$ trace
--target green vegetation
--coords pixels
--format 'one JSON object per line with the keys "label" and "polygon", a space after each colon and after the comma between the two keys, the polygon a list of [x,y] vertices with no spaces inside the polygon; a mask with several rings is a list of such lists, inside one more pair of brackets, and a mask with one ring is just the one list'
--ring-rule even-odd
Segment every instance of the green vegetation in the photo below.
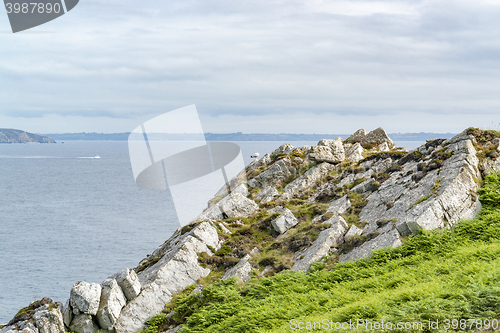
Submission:
{"label": "green vegetation", "polygon": [[[416,236],[409,236],[403,245],[397,248],[377,250],[370,258],[357,261],[328,265],[324,262],[315,264],[308,273],[284,271],[271,277],[259,277],[242,284],[232,279],[213,282],[200,293],[185,292],[170,304],[168,310],[175,309],[175,323],[184,325],[185,332],[291,332],[290,319],[302,322],[320,322],[324,319],[340,322],[359,319],[390,322],[427,322],[431,320],[458,319],[500,319],[500,173],[487,175],[479,194],[484,209],[475,220],[458,222],[451,230],[424,232]],[[158,325],[151,322],[147,333],[158,332]],[[266,258],[273,257],[267,253]],[[472,327],[472,331],[480,331]],[[165,320],[166,316],[159,315]]]}
{"label": "green vegetation", "polygon": [[[250,261],[253,267],[263,269],[266,265],[273,268],[265,275],[273,275],[281,271],[291,268],[295,252],[310,246],[327,226],[320,223],[312,224],[312,218],[326,213],[329,204],[319,203],[308,204],[306,200],[300,199],[293,199],[285,203],[279,203],[290,210],[300,222],[297,226],[289,230],[285,236],[277,243],[276,238],[278,234],[274,229],[271,222],[280,216],[280,213],[269,214],[264,210],[254,216],[238,219],[231,218],[223,220],[233,234],[220,233],[220,237],[225,238],[224,245],[211,257],[206,254],[200,254],[198,260],[202,266],[212,269],[211,277],[215,274],[221,276],[224,271],[233,266],[243,257],[256,247],[260,252],[252,257]],[[274,202],[261,205],[267,208],[275,206],[279,204]]]}

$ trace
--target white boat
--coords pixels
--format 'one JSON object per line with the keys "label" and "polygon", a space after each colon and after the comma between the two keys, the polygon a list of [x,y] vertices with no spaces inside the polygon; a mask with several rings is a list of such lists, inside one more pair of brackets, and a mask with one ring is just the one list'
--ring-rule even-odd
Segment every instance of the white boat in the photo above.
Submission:
{"label": "white boat", "polygon": [[100,156],[99,155],[95,155],[94,158],[96,159],[100,159]]}

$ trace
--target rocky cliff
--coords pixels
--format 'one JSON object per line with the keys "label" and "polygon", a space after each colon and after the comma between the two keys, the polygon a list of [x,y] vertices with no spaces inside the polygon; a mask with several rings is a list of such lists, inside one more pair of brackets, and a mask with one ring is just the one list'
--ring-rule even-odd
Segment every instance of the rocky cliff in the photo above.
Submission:
{"label": "rocky cliff", "polygon": [[0,143],[55,143],[55,141],[47,137],[34,134],[19,130],[11,129],[0,129]]}
{"label": "rocky cliff", "polygon": [[[220,279],[235,277],[243,283],[251,279],[277,274],[283,270],[308,271],[313,263],[321,261],[333,267],[336,263],[365,258],[377,249],[398,246],[410,235],[425,230],[452,227],[457,221],[474,217],[481,209],[477,191],[485,174],[492,170],[500,171],[500,133],[471,128],[450,139],[434,139],[410,152],[395,146],[382,128],[369,132],[359,130],[346,140],[321,140],[316,147],[296,147],[286,144],[246,166],[247,182],[240,178],[232,180],[241,184],[227,197],[216,195],[207,208],[193,223],[180,229],[167,241],[135,267],[112,275],[101,284],[78,282],[72,287],[69,300],[64,304],[45,299],[22,310],[0,333],[34,333],[74,331],[80,333],[88,333],[96,331],[124,333],[140,331],[152,316],[169,310],[166,306],[176,294],[191,286],[197,290]],[[183,322],[170,311],[167,332],[176,332]]]}

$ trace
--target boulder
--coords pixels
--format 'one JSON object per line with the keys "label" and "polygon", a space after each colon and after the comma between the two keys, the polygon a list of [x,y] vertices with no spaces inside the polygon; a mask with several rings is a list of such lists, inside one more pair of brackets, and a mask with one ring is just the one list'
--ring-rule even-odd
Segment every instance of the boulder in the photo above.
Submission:
{"label": "boulder", "polygon": [[345,157],[348,161],[355,162],[355,163],[360,161],[364,158],[363,156],[364,150],[360,143],[356,142],[355,144],[345,150]]}
{"label": "boulder", "polygon": [[48,305],[45,306],[38,308],[33,316],[33,319],[37,328],[40,333],[62,333],[66,332],[62,314],[58,308],[52,308]]}
{"label": "boulder", "polygon": [[265,203],[273,200],[274,198],[275,197],[279,195],[279,193],[274,187],[268,186],[267,185],[255,198],[255,200],[260,202],[261,203]]}
{"label": "boulder", "polygon": [[289,229],[295,226],[298,222],[297,218],[294,215],[289,209],[281,206],[278,206],[268,211],[269,214],[280,213],[280,215],[275,219],[271,221],[271,223],[274,229],[281,234],[285,233]]}
{"label": "boulder", "polygon": [[314,146],[310,148],[308,155],[309,159],[310,159],[319,163],[326,162],[334,164],[339,163],[343,161],[345,157],[342,144],[342,153],[336,153],[328,146]]}
{"label": "boulder", "polygon": [[291,270],[298,271],[305,271],[309,270],[311,263],[318,261],[324,256],[328,255],[330,248],[340,246],[343,242],[343,237],[348,227],[348,226],[343,219],[338,219],[330,228],[322,231],[314,243],[307,249],[297,254],[294,260],[294,264]]}
{"label": "boulder", "polygon": [[346,140],[347,143],[359,143],[363,141],[368,133],[367,131],[363,129],[359,129],[354,133],[347,139]]}
{"label": "boulder", "polygon": [[284,193],[278,198],[278,201],[287,201],[291,199],[302,195],[306,191],[317,185],[317,181],[328,174],[330,172],[336,168],[328,163],[322,163],[313,167],[307,171],[301,176],[297,178],[286,186],[284,189]]}
{"label": "boulder", "polygon": [[387,142],[382,142],[379,146],[378,150],[380,151],[378,152],[383,152],[391,150],[390,149],[390,148]]}
{"label": "boulder", "polygon": [[251,258],[248,254],[243,258],[233,267],[226,271],[227,272],[223,275],[222,279],[227,279],[232,277],[235,276],[242,281],[245,282],[251,279],[251,275],[252,267],[250,263],[247,261]]}
{"label": "boulder", "polygon": [[102,290],[101,295],[99,308],[97,313],[97,317],[100,327],[108,330],[112,328],[116,322],[119,316],[122,309],[126,304],[126,298],[122,290],[115,279],[107,278],[101,285]]}
{"label": "boulder", "polygon": [[[334,156],[336,160],[342,162],[345,158],[345,153],[342,138],[338,138],[334,140],[326,139],[321,140],[318,142],[318,146],[325,146],[330,148],[333,156]],[[336,163],[338,162],[333,162]]]}
{"label": "boulder", "polygon": [[220,204],[221,211],[228,217],[232,218],[235,217],[247,217],[257,212],[259,208],[257,204],[252,200],[247,198],[239,193],[235,193],[222,200]]}
{"label": "boulder", "polygon": [[223,223],[219,223],[218,225],[224,233],[228,234],[232,234],[232,233]]}
{"label": "boulder", "polygon": [[372,178],[369,179],[359,184],[352,188],[352,191],[357,193],[361,193],[372,192],[378,189],[378,187],[376,184],[376,180]]}
{"label": "boulder", "polygon": [[[25,321],[21,322],[17,322],[18,330],[13,330],[9,332],[22,333],[38,333],[40,332],[38,328],[32,323],[29,321]],[[56,332],[61,332],[59,331],[53,331]]]}
{"label": "boulder", "polygon": [[199,221],[212,220],[219,221],[229,217],[241,217],[245,218],[255,213],[258,209],[258,205],[252,200],[247,198],[239,193],[231,193],[231,194],[222,199],[221,201],[209,208],[194,220]]}
{"label": "boulder", "polygon": [[202,222],[188,232],[178,231],[158,249],[153,252],[152,256],[160,259],[156,263],[137,273],[142,287],[141,293],[124,307],[114,327],[117,333],[134,333],[142,329],[146,321],[163,310],[165,305],[172,299],[172,295],[197,282],[199,278],[206,277],[211,270],[200,266],[198,259],[199,253],[213,254],[208,245],[215,249],[219,244],[217,229],[208,222]]}
{"label": "boulder", "polygon": [[133,299],[138,296],[141,290],[141,286],[137,275],[134,270],[130,270],[127,268],[117,273],[117,274],[111,278],[115,279],[118,284],[121,288],[125,297],[129,301]]}
{"label": "boulder", "polygon": [[330,212],[336,214],[341,214],[346,213],[347,209],[351,207],[351,203],[347,195],[344,195],[344,196],[331,202],[326,212]]}
{"label": "boulder", "polygon": [[70,330],[79,333],[93,333],[99,330],[98,326],[95,324],[93,320],[91,315],[87,314],[82,314],[75,316],[70,327]]}
{"label": "boulder", "polygon": [[357,131],[346,140],[346,142],[355,143],[359,142],[363,147],[368,147],[377,145],[381,145],[386,143],[388,148],[394,148],[394,143],[388,136],[384,129],[380,127],[368,133],[363,129]]}
{"label": "boulder", "polygon": [[379,235],[373,239],[364,243],[360,246],[355,248],[347,254],[341,254],[339,258],[339,262],[344,262],[358,259],[369,256],[374,250],[387,247],[396,247],[402,244],[400,240],[398,231],[395,228],[390,231]]}
{"label": "boulder", "polygon": [[73,316],[73,311],[70,305],[70,300],[67,300],[67,301],[63,306],[61,310],[63,317],[64,324],[68,327],[69,327],[73,319],[74,315]]}
{"label": "boulder", "polygon": [[273,159],[279,155],[282,154],[288,154],[292,153],[295,149],[292,145],[288,144],[284,144],[271,153],[270,157]]}
{"label": "boulder", "polygon": [[351,239],[353,237],[357,235],[361,235],[363,232],[363,230],[354,225],[351,225],[351,226],[347,232],[344,236],[345,241],[347,241]]}
{"label": "boulder", "polygon": [[283,181],[293,175],[294,171],[291,161],[287,156],[286,158],[280,159],[269,168],[247,182],[247,185],[252,188],[262,188],[269,185],[274,187]]}
{"label": "boulder", "polygon": [[99,307],[100,296],[101,292],[101,285],[94,283],[89,283],[82,281],[78,281],[80,282],[75,283],[71,290],[70,295],[70,304],[75,312],[80,312],[85,314],[96,315]]}

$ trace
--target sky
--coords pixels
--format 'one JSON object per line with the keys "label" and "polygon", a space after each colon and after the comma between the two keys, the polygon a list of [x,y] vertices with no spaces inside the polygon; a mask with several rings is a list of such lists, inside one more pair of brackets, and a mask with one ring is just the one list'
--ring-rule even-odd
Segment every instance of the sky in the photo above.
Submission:
{"label": "sky", "polygon": [[6,12],[0,10],[0,128],[15,128],[37,133],[95,132],[129,132],[147,120],[171,110],[196,104],[205,132],[226,133],[316,133],[349,134],[360,128],[370,130],[380,126],[390,133],[419,132],[458,133],[470,126],[500,130],[500,2],[487,0],[375,1],[267,0],[240,1],[236,0],[82,0],[71,12],[51,22],[24,32],[12,34]]}

